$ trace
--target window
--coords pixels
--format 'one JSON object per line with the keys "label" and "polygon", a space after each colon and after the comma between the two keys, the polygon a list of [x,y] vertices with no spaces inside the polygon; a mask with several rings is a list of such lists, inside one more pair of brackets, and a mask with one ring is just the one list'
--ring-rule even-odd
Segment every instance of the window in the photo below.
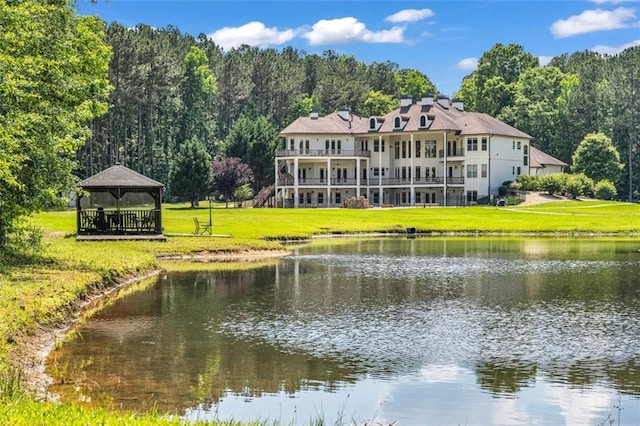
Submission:
{"label": "window", "polygon": [[323,183],[324,183],[325,179],[325,170],[324,168],[320,168],[319,173],[320,171],[320,182]]}
{"label": "window", "polygon": [[325,149],[328,150],[330,149],[330,142],[327,138],[325,141]]}
{"label": "window", "polygon": [[341,194],[340,192],[336,192],[335,195],[335,203],[339,205],[340,203],[341,205]]}
{"label": "window", "polygon": [[382,139],[382,143],[381,152],[385,152],[385,143],[384,139]]}
{"label": "window", "polygon": [[477,151],[478,149],[478,139],[476,138],[468,138],[467,141],[467,151]]}
{"label": "window", "polygon": [[512,166],[512,175],[515,175],[515,166]]}
{"label": "window", "polygon": [[515,150],[515,141],[512,141],[512,149]]}
{"label": "window", "polygon": [[488,139],[485,137],[484,136],[481,140],[481,150],[483,151],[487,151],[488,147]]}
{"label": "window", "polygon": [[379,192],[374,192],[373,195],[373,203],[375,204],[379,204]]}
{"label": "window", "polygon": [[395,117],[394,120],[394,128],[396,129],[400,129],[401,127],[401,118],[399,117]]}
{"label": "window", "polygon": [[519,165],[517,168],[517,175],[518,177],[521,173],[521,168]]}
{"label": "window", "polygon": [[426,141],[425,144],[425,158],[436,158],[436,143],[435,139],[430,141]]}
{"label": "window", "polygon": [[521,148],[521,141],[517,141],[517,149],[520,150]]}
{"label": "window", "polygon": [[415,197],[415,202],[417,203],[421,203],[421,192],[416,192]]}
{"label": "window", "polygon": [[528,145],[525,144],[523,147],[523,164],[524,166],[528,166]]}
{"label": "window", "polygon": [[395,142],[395,146],[394,144],[395,150],[395,159],[399,159],[400,157],[400,144],[399,142]]}
{"label": "window", "polygon": [[294,139],[290,139],[290,150],[294,150],[295,148]]}
{"label": "window", "polygon": [[380,173],[380,169],[378,167],[374,167],[376,168],[373,168],[373,175],[374,177],[378,177]]}
{"label": "window", "polygon": [[421,168],[418,166],[416,166],[415,169],[415,176],[416,180],[419,180],[421,177]]}
{"label": "window", "polygon": [[375,118],[373,118],[373,117],[369,119],[369,129],[372,130],[376,130],[376,126],[377,122]]}
{"label": "window", "polygon": [[320,205],[324,203],[324,193],[320,192],[318,194],[318,204],[320,204]]}
{"label": "window", "polygon": [[407,158],[407,152],[406,145],[406,141],[402,141],[402,159]]}
{"label": "window", "polygon": [[310,142],[307,138],[307,140],[305,140],[305,148],[307,152],[310,148]]}
{"label": "window", "polygon": [[478,195],[477,191],[473,190],[475,191],[467,191],[467,202],[470,203],[474,202],[474,203],[478,201]]}
{"label": "window", "polygon": [[419,141],[416,141],[415,152],[415,156],[416,158],[420,158],[421,156],[421,141],[417,140]]}
{"label": "window", "polygon": [[483,178],[487,178],[488,171],[487,164],[482,164],[481,167],[481,177]]}
{"label": "window", "polygon": [[308,191],[306,194],[306,204],[311,204],[312,200],[310,191],[309,193]]}
{"label": "window", "polygon": [[467,178],[477,178],[477,165],[473,164],[475,165],[468,165],[467,168]]}
{"label": "window", "polygon": [[374,152],[379,152],[380,146],[379,140],[375,139],[373,143]]}
{"label": "window", "polygon": [[419,121],[420,124],[418,125],[421,127],[426,127],[427,125],[427,117],[425,115],[421,115]]}

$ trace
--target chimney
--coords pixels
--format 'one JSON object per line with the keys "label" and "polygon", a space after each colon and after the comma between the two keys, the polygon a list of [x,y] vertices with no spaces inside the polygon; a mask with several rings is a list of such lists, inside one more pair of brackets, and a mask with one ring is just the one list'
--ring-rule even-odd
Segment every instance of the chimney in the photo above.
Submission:
{"label": "chimney", "polygon": [[316,108],[312,108],[310,111],[310,118],[314,120],[318,119],[318,110]]}
{"label": "chimney", "polygon": [[337,113],[339,116],[341,118],[346,121],[350,121],[351,117],[351,115],[350,108],[346,106],[340,106]]}
{"label": "chimney", "polygon": [[422,95],[422,97],[421,101],[422,105],[426,105],[430,106],[434,104],[433,103],[434,99],[433,94],[429,93]]}
{"label": "chimney", "polygon": [[403,95],[400,100],[400,104],[401,108],[403,107],[407,107],[412,105],[413,101],[412,95]]}
{"label": "chimney", "polygon": [[463,99],[459,98],[453,98],[452,101],[453,106],[460,111],[464,111],[464,106]]}
{"label": "chimney", "polygon": [[449,101],[450,101],[448,97],[444,95],[440,95],[439,97],[438,95],[438,102],[443,108],[448,109],[449,107]]}

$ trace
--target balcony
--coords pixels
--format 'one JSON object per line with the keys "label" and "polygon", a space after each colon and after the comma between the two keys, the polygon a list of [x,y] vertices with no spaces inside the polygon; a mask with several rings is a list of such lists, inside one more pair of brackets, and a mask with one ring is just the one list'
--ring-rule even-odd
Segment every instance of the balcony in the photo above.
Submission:
{"label": "balcony", "polygon": [[[353,178],[301,178],[298,181],[298,187],[307,187],[346,186],[350,186],[354,187],[357,186],[357,180]],[[280,175],[278,178],[278,185],[283,186],[294,186],[294,178],[289,175]],[[360,186],[367,186],[368,183],[367,179],[360,179]]]}
{"label": "balcony", "polygon": [[[456,149],[448,149],[446,153],[447,160],[448,159],[459,158],[464,157],[464,149],[462,148],[458,148]],[[440,148],[439,153],[439,158],[444,158],[445,156],[445,150]]]}
{"label": "balcony", "polygon": [[301,157],[305,158],[324,157],[359,157],[370,158],[370,152],[362,150],[327,149],[323,150],[303,149],[304,150],[294,149],[295,150],[278,149],[275,154],[276,158],[281,157]]}

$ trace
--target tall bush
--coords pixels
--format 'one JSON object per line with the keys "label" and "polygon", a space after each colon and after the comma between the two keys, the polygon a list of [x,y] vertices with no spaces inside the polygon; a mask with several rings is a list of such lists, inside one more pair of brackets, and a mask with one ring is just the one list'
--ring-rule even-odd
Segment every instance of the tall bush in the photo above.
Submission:
{"label": "tall bush", "polygon": [[597,199],[608,200],[613,199],[617,195],[617,191],[614,184],[610,181],[606,180],[602,180],[597,182],[594,188],[594,194]]}

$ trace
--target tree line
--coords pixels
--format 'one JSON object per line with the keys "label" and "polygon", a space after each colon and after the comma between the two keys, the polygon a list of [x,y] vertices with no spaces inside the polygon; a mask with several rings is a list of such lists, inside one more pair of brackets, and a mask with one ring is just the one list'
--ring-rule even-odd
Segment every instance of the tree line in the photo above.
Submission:
{"label": "tree line", "polygon": [[590,51],[583,51],[554,57],[548,65],[540,68],[537,58],[525,51],[521,46],[497,44],[480,58],[477,69],[463,80],[458,95],[465,99],[465,108],[490,114],[512,125],[534,137],[533,145],[573,166],[573,157],[580,143],[590,134],[601,134],[610,139],[624,165],[618,178],[613,182],[622,198],[638,199],[640,160],[638,145],[640,137],[640,103],[637,98],[640,90],[640,46],[629,48],[616,55],[603,55]]}

